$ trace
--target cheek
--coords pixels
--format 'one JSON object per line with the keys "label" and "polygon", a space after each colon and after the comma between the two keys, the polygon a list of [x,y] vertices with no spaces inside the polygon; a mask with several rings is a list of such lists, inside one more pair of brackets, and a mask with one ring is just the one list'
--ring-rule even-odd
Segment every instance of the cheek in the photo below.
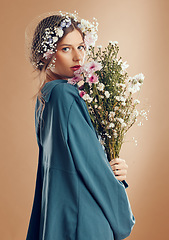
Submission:
{"label": "cheek", "polygon": [[69,64],[70,58],[70,57],[68,53],[67,54],[63,53],[60,53],[56,54],[56,62],[60,65],[67,65],[68,62]]}
{"label": "cheek", "polygon": [[65,62],[65,60],[64,56],[63,56],[60,54],[56,54],[55,58],[56,57],[55,65],[56,69],[57,67],[61,67]]}

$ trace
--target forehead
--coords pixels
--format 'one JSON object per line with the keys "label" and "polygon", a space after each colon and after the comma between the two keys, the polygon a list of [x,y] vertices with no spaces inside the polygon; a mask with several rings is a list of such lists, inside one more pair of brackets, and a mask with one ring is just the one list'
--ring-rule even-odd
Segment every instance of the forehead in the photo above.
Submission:
{"label": "forehead", "polygon": [[73,31],[69,33],[61,39],[59,43],[58,42],[58,46],[65,44],[75,45],[79,45],[78,44],[83,42],[83,40],[82,36],[78,30],[76,29],[73,30]]}

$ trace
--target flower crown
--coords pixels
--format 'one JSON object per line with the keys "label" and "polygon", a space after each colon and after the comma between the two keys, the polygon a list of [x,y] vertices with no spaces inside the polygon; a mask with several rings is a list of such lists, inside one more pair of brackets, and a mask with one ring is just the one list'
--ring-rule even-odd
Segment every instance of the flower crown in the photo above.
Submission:
{"label": "flower crown", "polygon": [[[63,17],[59,23],[53,26],[50,26],[45,28],[43,37],[42,35],[43,40],[41,43],[41,48],[37,52],[41,54],[43,54],[43,58],[48,59],[52,58],[53,54],[58,50],[56,49],[58,40],[64,35],[64,28],[68,28],[72,23],[71,20],[72,18],[75,22],[79,22],[78,27],[84,34],[84,41],[86,46],[86,50],[89,51],[90,47],[90,46],[94,46],[98,38],[97,32],[98,30],[98,23],[96,19],[94,17],[92,23],[84,19],[78,20],[78,14],[76,11],[73,13],[64,13],[60,11],[59,10],[59,14],[62,18]],[[36,62],[33,62],[35,69],[39,67],[39,65],[44,65],[44,63],[40,60]],[[57,58],[53,58],[52,63],[47,68],[51,68],[55,66],[54,64],[56,59]]]}

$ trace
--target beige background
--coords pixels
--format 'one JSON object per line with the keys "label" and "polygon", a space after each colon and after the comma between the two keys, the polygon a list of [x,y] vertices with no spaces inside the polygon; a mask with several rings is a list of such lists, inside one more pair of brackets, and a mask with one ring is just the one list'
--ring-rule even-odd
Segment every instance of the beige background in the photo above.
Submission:
{"label": "beige background", "polygon": [[169,216],[168,206],[169,200],[169,182],[168,178],[169,164],[168,133],[169,128],[168,93],[169,81],[168,77],[169,59],[169,34],[168,30],[169,20],[169,0],[108,0],[100,1],[96,0],[90,1],[69,0],[59,1],[50,0],[46,1],[40,0],[17,0],[13,1],[5,0],[1,5],[0,23],[1,27],[1,47],[0,58],[1,92],[0,97],[1,109],[1,135],[1,150],[0,187],[1,191],[0,204],[0,234],[2,240],[21,240],[25,239],[32,207],[37,168],[38,150],[34,128],[34,103],[31,99],[36,90],[36,81],[31,67],[24,57],[24,33],[26,25],[35,17],[44,12],[58,10],[72,11],[77,10],[82,18],[92,20],[93,15],[99,20],[99,40],[97,44],[106,45],[109,40],[118,41],[120,46],[120,54],[130,65],[129,72],[132,76],[142,71],[146,78],[140,97],[143,103],[147,97],[151,107],[148,121],[144,121],[144,127],[134,126],[127,135],[129,140],[134,136],[139,140],[136,148],[133,143],[125,143],[120,156],[126,160],[129,166],[127,181],[129,185],[127,191],[136,220],[136,224],[129,238],[131,240],[156,240],[168,238]]}

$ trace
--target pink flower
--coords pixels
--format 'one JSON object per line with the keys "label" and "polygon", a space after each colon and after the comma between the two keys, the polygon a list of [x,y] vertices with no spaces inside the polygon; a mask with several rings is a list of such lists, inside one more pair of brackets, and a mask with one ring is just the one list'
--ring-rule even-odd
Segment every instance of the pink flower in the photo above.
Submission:
{"label": "pink flower", "polygon": [[82,92],[81,90],[79,94],[81,98],[82,97],[86,94],[86,92],[82,90]]}
{"label": "pink flower", "polygon": [[76,75],[78,76],[74,76],[74,77],[69,79],[68,82],[69,83],[73,85],[74,85],[80,81],[84,79],[83,78],[81,75]]}
{"label": "pink flower", "polygon": [[94,61],[93,62],[89,62],[88,65],[88,70],[91,72],[95,72],[101,69],[102,67],[103,66],[99,63]]}
{"label": "pink flower", "polygon": [[94,47],[96,40],[97,40],[93,33],[89,32],[87,32],[84,39],[85,44],[88,50],[89,46],[93,46]]}
{"label": "pink flower", "polygon": [[80,78],[82,71],[83,73],[83,67],[81,66],[78,70],[74,71],[74,75],[77,76],[79,76]]}
{"label": "pink flower", "polygon": [[91,62],[89,62],[83,65],[77,70],[74,72],[74,75],[77,76],[81,76],[83,72],[84,75],[85,74],[86,77],[89,76],[96,71],[100,70],[102,67],[101,63],[100,63],[93,61]]}
{"label": "pink flower", "polygon": [[46,60],[47,59],[51,58],[54,53],[53,51],[48,49],[47,52],[46,51],[43,55],[43,58],[44,56]]}
{"label": "pink flower", "polygon": [[98,83],[98,77],[96,75],[92,75],[89,79],[86,80],[86,82],[93,83]]}
{"label": "pink flower", "polygon": [[92,76],[90,75],[97,71],[101,69],[102,67],[103,66],[99,63],[94,61],[93,62],[89,62],[83,65],[79,70],[80,71],[81,71],[87,75],[85,76]]}

